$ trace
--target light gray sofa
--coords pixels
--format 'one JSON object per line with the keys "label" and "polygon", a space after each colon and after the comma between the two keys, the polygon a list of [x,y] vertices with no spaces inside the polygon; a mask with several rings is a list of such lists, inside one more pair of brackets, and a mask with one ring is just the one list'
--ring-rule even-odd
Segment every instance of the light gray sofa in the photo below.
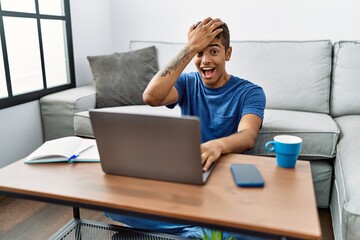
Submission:
{"label": "light gray sofa", "polygon": [[[303,138],[303,146],[300,158],[310,161],[312,169],[313,179],[318,207],[331,207],[335,239],[360,239],[360,158],[357,149],[360,144],[360,42],[337,42],[333,44],[327,40],[320,41],[246,41],[232,42],[233,51],[231,60],[227,64],[227,69],[229,73],[249,80],[263,87],[267,97],[267,104],[263,125],[255,146],[248,154],[263,155],[272,155],[265,151],[264,144],[278,134],[292,134]],[[94,85],[90,85],[45,96],[40,100],[43,124],[44,136],[46,140],[69,135],[76,135],[88,137],[93,137],[88,111],[96,106],[96,91]],[[156,46],[159,66],[163,67],[184,45],[177,43],[133,41],[130,44],[130,50],[139,49],[150,46]],[[154,108],[144,105],[107,108],[108,111],[125,111],[167,115],[180,115],[179,107],[173,110],[162,107]],[[191,63],[185,71],[195,71],[195,67]]]}

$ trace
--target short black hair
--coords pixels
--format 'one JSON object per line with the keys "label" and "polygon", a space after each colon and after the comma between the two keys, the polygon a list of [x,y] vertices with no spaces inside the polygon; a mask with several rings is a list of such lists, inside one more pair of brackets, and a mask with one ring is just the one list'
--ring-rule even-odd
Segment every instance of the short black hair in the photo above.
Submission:
{"label": "short black hair", "polygon": [[[218,29],[223,29],[223,31],[216,36],[216,38],[220,38],[223,45],[224,45],[225,49],[226,52],[230,46],[230,34],[229,29],[226,23],[225,23],[217,28]],[[200,21],[195,24],[195,28],[202,22]]]}
{"label": "short black hair", "polygon": [[218,28],[217,29],[221,28],[222,29],[224,30],[215,37],[220,38],[222,43],[225,47],[225,51],[227,51],[230,46],[230,33],[228,27],[226,23],[225,23]]}

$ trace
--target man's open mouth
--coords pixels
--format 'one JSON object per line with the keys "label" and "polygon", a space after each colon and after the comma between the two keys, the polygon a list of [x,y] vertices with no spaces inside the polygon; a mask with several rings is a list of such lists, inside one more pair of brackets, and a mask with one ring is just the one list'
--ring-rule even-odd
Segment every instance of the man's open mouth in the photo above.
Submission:
{"label": "man's open mouth", "polygon": [[211,78],[215,69],[216,68],[203,68],[201,69],[203,73],[206,78]]}

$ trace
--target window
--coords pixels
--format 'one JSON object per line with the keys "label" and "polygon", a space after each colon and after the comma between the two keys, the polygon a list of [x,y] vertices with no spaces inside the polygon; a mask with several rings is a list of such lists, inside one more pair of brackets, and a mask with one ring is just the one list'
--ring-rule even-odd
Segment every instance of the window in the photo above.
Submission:
{"label": "window", "polygon": [[0,0],[0,41],[1,45],[0,52],[0,109],[35,100],[47,94],[75,87],[74,68],[74,63],[72,51],[72,44],[69,0]]}

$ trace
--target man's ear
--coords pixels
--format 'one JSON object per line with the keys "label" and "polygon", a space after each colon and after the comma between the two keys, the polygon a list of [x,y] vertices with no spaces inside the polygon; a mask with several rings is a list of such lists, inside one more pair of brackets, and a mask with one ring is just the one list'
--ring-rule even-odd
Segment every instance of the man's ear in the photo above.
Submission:
{"label": "man's ear", "polygon": [[232,52],[232,47],[230,46],[227,50],[225,56],[225,60],[228,61],[230,60]]}

